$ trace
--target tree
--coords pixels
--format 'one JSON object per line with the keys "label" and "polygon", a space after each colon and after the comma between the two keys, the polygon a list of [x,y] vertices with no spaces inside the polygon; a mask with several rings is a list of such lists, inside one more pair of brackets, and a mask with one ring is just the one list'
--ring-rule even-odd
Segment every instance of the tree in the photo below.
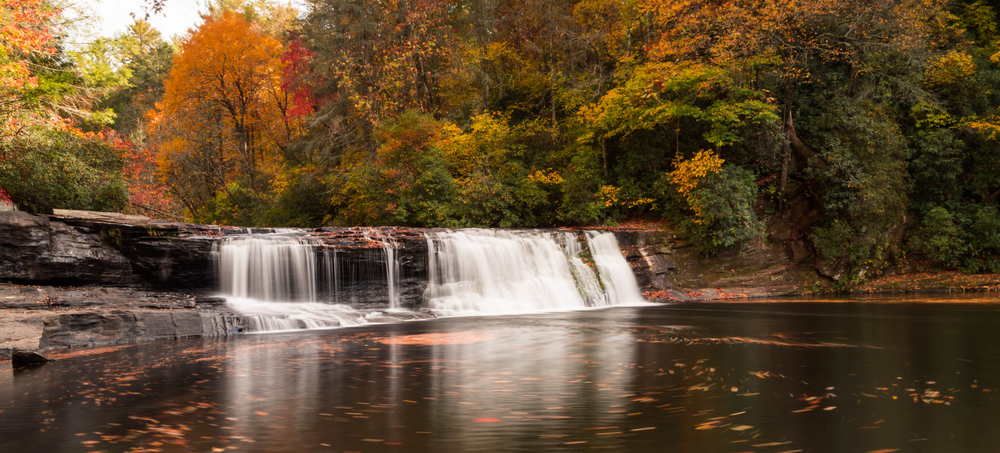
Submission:
{"label": "tree", "polygon": [[458,9],[456,3],[450,0],[416,1],[311,0],[310,6],[311,13],[305,22],[303,32],[308,38],[309,48],[315,55],[313,76],[317,97],[321,100],[317,117],[323,138],[330,134],[351,136],[371,144],[375,127],[409,109],[438,114],[441,103],[439,88],[442,72],[448,65],[455,42],[453,15]]}
{"label": "tree", "polygon": [[100,106],[112,109],[115,113],[114,129],[139,146],[145,146],[145,121],[144,114],[162,100],[164,92],[164,82],[169,73],[174,51],[171,45],[163,40],[159,31],[146,21],[139,19],[128,27],[127,31],[116,36],[111,43],[113,53],[122,72],[128,75],[128,85],[114,91],[101,102]]}
{"label": "tree", "polygon": [[45,0],[6,0],[0,6],[0,118],[4,118],[4,124],[0,125],[0,140],[14,136],[21,132],[26,125],[39,119],[29,117],[29,110],[32,106],[31,90],[38,87],[38,78],[31,70],[30,63],[33,58],[54,55],[57,51],[54,45],[55,35],[55,21],[62,12]]}
{"label": "tree", "polygon": [[281,88],[283,47],[276,39],[257,31],[242,16],[226,11],[218,19],[209,17],[182,45],[180,53],[175,56],[169,76],[166,81],[164,99],[151,114],[152,120],[149,128],[158,149],[159,170],[171,187],[171,191],[195,218],[204,219],[212,217],[219,195],[229,199],[224,204],[235,209],[271,189],[271,183],[283,164],[282,150],[298,135],[298,123],[287,114],[288,96]]}

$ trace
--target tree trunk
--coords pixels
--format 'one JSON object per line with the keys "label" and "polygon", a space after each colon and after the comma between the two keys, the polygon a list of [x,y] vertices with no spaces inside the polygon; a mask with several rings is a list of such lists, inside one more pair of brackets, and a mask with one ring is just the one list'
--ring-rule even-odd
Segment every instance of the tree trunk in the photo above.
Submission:
{"label": "tree trunk", "polygon": [[606,141],[606,137],[602,137],[601,140],[602,155],[603,163],[603,170],[605,181],[607,181],[608,174],[607,165]]}
{"label": "tree trunk", "polygon": [[[784,155],[782,160],[780,190],[783,195],[787,187],[787,179],[789,172],[789,165],[793,152],[809,165],[812,165],[822,169],[828,168],[828,164],[798,138],[794,126],[792,109],[794,93],[794,86],[790,80],[786,79],[784,83],[785,91],[785,95],[783,113],[783,127],[786,139],[786,144],[784,148]],[[796,172],[793,168],[792,173]]]}

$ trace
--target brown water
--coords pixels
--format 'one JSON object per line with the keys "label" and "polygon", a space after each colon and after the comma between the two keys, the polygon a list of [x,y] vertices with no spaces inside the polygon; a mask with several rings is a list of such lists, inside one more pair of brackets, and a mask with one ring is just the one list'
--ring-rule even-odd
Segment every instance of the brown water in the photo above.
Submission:
{"label": "brown water", "polygon": [[453,318],[351,329],[162,342],[91,351],[34,369],[0,373],[0,452],[193,451],[344,452],[544,451],[811,452],[997,452],[1000,446],[1000,306],[991,295],[968,298],[894,298],[756,303],[703,303],[514,316]]}

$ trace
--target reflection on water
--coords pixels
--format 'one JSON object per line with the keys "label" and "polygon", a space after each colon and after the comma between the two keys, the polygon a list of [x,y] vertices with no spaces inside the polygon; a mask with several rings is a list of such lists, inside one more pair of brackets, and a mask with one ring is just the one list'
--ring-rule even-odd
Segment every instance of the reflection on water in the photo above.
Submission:
{"label": "reflection on water", "polygon": [[352,329],[167,342],[113,348],[0,377],[0,451],[146,451],[580,451],[603,448],[631,451],[736,452],[840,451],[996,451],[1000,411],[1000,305],[981,303],[924,304],[896,299],[891,303],[841,303],[705,304],[622,308],[508,317],[456,318]]}

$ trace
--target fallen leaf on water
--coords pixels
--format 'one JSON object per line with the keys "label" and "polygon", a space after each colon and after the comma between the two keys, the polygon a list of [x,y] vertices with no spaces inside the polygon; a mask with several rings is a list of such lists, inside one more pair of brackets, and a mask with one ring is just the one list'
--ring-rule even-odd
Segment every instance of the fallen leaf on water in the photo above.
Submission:
{"label": "fallen leaf on water", "polygon": [[501,419],[493,418],[478,418],[474,419],[474,422],[487,423],[498,423],[502,421]]}
{"label": "fallen leaf on water", "polygon": [[484,334],[473,332],[458,332],[456,333],[439,333],[399,336],[380,339],[378,341],[384,344],[417,345],[444,345],[469,344],[496,339],[497,335]]}
{"label": "fallen leaf on water", "polygon": [[784,442],[774,442],[762,444],[757,444],[751,445],[754,447],[764,447],[775,446],[784,445],[792,443],[792,441],[786,441]]}

